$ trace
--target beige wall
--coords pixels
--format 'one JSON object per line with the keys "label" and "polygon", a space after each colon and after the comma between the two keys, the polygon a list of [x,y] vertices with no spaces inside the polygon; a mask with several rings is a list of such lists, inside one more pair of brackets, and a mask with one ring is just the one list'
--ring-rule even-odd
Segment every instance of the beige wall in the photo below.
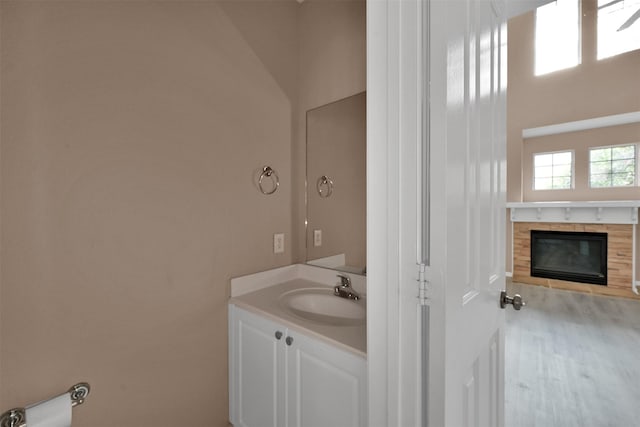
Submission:
{"label": "beige wall", "polygon": [[298,26],[299,4],[294,0],[224,0],[219,3],[222,8],[269,73],[289,99],[292,105],[297,104],[298,82],[298,69],[299,47]]}
{"label": "beige wall", "polygon": [[[86,404],[74,410],[75,425],[97,427],[223,426],[227,424],[227,303],[230,277],[288,264],[293,259],[289,248],[284,255],[272,255],[272,233],[281,231],[292,237],[292,185],[291,140],[295,100],[296,50],[289,51],[291,33],[297,32],[295,2],[281,5],[258,18],[238,8],[225,11],[216,3],[197,1],[66,2],[1,1],[1,7],[1,204],[0,398],[0,411],[58,394],[77,381],[90,381],[93,391]],[[281,190],[269,198],[257,192],[254,181],[256,171],[267,163],[280,173]]]}
{"label": "beige wall", "polygon": [[362,0],[307,0],[301,5],[299,18],[300,38],[299,77],[300,87],[298,101],[297,130],[295,134],[293,149],[293,170],[296,188],[293,195],[294,205],[294,228],[297,233],[295,253],[298,261],[306,260],[305,224],[306,210],[304,198],[305,189],[306,129],[305,117],[308,110],[339,100],[366,90],[366,2]]}
{"label": "beige wall", "polygon": [[[538,77],[534,76],[534,12],[529,13],[510,20],[508,26],[508,126],[508,201],[567,200],[592,200],[616,198],[635,199],[640,195],[638,188],[624,190],[614,195],[610,190],[588,190],[580,174],[576,176],[576,189],[569,191],[533,192],[529,179],[523,180],[522,173],[530,173],[532,152],[556,146],[560,149],[574,147],[580,151],[592,144],[603,145],[630,142],[640,142],[640,125],[611,127],[598,130],[569,133],[551,137],[523,140],[521,136],[522,129],[640,110],[640,85],[637,80],[640,69],[640,49],[601,61],[595,60],[595,19],[594,0],[587,0],[583,8],[583,31],[588,35],[583,40],[582,64],[573,68]],[[583,174],[586,159],[582,157],[576,166],[577,172]]]}
{"label": "beige wall", "polygon": [[[524,200],[529,201],[599,200],[635,200],[640,199],[640,187],[596,188],[589,188],[589,147],[630,143],[640,143],[640,123],[620,126],[597,129],[529,139],[524,142],[522,151],[523,163],[522,162]],[[570,150],[574,152],[575,167],[574,172],[574,188],[570,190],[533,190],[533,157],[535,153],[542,152],[560,151],[561,150]]]}
{"label": "beige wall", "polygon": [[[589,189],[588,184],[588,148],[594,146],[640,142],[640,124],[611,127],[524,140],[521,136],[522,129],[635,111],[640,111],[640,85],[637,80],[640,70],[640,49],[600,61],[596,61],[596,0],[584,0],[583,5],[583,17],[582,64],[573,68],[538,77],[534,76],[534,12],[514,18],[508,23],[509,39],[508,43],[507,150],[507,200],[512,202],[525,201],[576,200],[640,200],[640,187],[620,189]],[[571,190],[539,191],[532,190],[532,157],[535,152],[562,150],[571,148],[576,152],[575,179],[575,188]],[[507,270],[511,269],[511,238],[507,248]]]}

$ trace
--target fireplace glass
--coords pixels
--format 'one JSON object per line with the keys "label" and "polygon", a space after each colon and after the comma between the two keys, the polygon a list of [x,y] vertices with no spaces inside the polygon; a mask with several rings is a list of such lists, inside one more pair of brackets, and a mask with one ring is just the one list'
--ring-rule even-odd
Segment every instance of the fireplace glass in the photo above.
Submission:
{"label": "fireplace glass", "polygon": [[544,231],[531,230],[531,276],[602,285],[607,285],[607,233]]}

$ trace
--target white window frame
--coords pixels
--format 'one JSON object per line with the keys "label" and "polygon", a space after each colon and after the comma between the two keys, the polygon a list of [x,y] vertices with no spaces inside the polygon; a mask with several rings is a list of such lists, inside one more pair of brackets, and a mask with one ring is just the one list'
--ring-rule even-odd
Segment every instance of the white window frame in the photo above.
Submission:
{"label": "white window frame", "polygon": [[[571,149],[565,150],[550,151],[533,153],[531,158],[532,164],[532,189],[535,191],[560,191],[573,190],[575,187],[575,150]],[[571,169],[570,186],[567,188],[550,188],[540,189],[536,188],[536,167],[535,162],[536,156],[541,155],[556,154],[559,153],[571,153]],[[551,178],[553,181],[553,174]]]}
{"label": "white window frame", "polygon": [[[599,190],[603,189],[620,188],[630,188],[638,186],[639,177],[638,173],[639,157],[639,143],[635,142],[633,143],[629,143],[617,144],[601,146],[589,147],[588,152],[588,185],[590,189],[594,189]],[[599,187],[593,187],[591,184],[591,167],[592,163],[591,158],[591,151],[600,149],[620,147],[625,147],[627,146],[635,146],[634,167],[634,181],[632,185],[615,185]]]}

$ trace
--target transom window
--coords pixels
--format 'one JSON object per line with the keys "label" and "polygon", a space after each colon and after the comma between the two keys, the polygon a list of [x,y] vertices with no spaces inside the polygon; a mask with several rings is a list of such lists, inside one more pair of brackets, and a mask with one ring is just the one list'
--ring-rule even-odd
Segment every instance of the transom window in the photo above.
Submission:
{"label": "transom window", "polygon": [[610,57],[633,50],[640,49],[640,0],[598,0],[597,27],[597,58],[598,60]]}
{"label": "transom window", "polygon": [[590,187],[595,188],[634,186],[636,181],[636,144],[624,145],[601,147],[590,149]]}
{"label": "transom window", "polygon": [[581,28],[580,23],[580,5],[579,0],[558,0],[536,9],[535,32],[535,75],[541,75],[568,68],[578,65],[581,61],[580,48],[581,50],[580,37]]}
{"label": "transom window", "polygon": [[573,185],[573,151],[564,151],[560,152],[551,152],[534,154],[534,190],[543,190],[570,189]]}

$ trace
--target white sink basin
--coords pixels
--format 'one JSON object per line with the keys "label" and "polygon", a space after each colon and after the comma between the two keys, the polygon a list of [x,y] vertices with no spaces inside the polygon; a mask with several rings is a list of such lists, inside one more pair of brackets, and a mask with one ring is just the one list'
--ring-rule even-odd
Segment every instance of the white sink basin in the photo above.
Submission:
{"label": "white sink basin", "polygon": [[285,293],[280,296],[280,303],[283,308],[291,313],[304,319],[326,324],[335,325],[358,325],[366,322],[366,305],[363,299],[356,301],[333,295],[333,289],[329,288],[305,288],[291,291]]}

